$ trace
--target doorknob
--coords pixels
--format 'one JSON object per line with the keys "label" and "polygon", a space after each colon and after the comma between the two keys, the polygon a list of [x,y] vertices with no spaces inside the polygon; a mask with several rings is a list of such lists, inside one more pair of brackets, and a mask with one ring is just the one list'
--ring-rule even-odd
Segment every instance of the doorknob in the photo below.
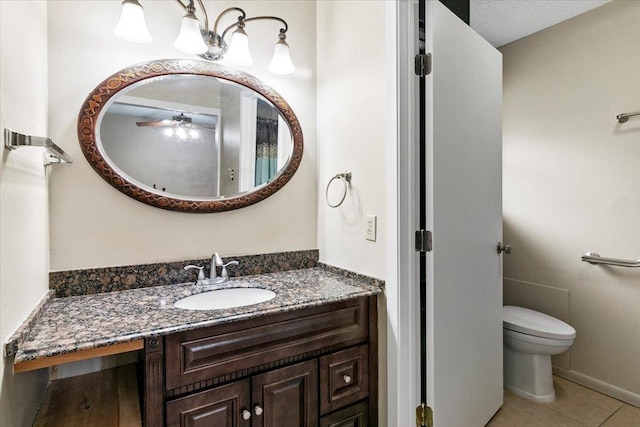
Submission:
{"label": "doorknob", "polygon": [[499,242],[497,246],[497,253],[500,254],[503,252],[506,254],[510,254],[512,249],[510,244],[504,244],[501,242]]}

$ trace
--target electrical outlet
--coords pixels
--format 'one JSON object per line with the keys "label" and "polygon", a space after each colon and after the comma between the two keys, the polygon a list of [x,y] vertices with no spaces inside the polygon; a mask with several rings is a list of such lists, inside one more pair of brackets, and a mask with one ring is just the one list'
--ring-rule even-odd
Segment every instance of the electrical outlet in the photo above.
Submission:
{"label": "electrical outlet", "polygon": [[374,215],[367,215],[366,218],[366,228],[365,232],[366,236],[365,235],[366,239],[367,240],[375,242],[377,237],[377,217]]}

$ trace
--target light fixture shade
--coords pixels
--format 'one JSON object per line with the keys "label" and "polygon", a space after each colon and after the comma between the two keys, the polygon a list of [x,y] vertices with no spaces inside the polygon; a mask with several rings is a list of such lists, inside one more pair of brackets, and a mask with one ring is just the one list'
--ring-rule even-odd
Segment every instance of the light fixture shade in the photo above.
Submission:
{"label": "light fixture shade", "polygon": [[295,71],[295,67],[291,60],[290,56],[289,47],[285,40],[280,40],[276,43],[272,60],[268,67],[268,70],[276,74],[290,74]]}
{"label": "light fixture shade", "polygon": [[208,48],[204,41],[200,28],[200,24],[196,17],[192,14],[188,14],[183,17],[180,32],[173,45],[179,50],[185,53],[194,54],[202,54],[208,51]]}
{"label": "light fixture shade", "polygon": [[246,33],[242,28],[239,28],[233,32],[229,47],[224,57],[229,63],[239,66],[244,66],[251,65],[253,61],[249,50],[248,37]]}
{"label": "light fixture shade", "polygon": [[122,3],[122,9],[120,18],[118,23],[113,30],[114,34],[122,38],[130,41],[142,43],[151,42],[152,38],[148,31],[144,17],[143,8],[137,0],[124,0]]}

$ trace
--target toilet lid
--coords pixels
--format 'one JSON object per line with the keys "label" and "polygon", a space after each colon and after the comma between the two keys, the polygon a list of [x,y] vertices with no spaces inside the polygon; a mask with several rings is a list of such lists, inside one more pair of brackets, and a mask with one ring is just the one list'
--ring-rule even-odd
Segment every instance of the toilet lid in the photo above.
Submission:
{"label": "toilet lid", "polygon": [[503,306],[503,328],[530,335],[542,337],[564,339],[575,338],[576,332],[573,327],[558,319],[536,311],[514,306]]}

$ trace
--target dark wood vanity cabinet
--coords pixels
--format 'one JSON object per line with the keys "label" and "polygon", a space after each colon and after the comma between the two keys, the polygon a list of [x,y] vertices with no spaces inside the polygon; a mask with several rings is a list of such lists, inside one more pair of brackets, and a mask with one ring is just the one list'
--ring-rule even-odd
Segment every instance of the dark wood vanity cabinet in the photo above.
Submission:
{"label": "dark wood vanity cabinet", "polygon": [[[377,296],[370,296],[178,333],[164,337],[162,345],[146,348],[145,373],[146,392],[143,411],[144,425],[148,427],[166,426],[171,427],[219,427],[360,427],[377,425]],[[157,369],[158,351],[163,353],[164,369]],[[150,391],[149,384],[163,384]]]}

